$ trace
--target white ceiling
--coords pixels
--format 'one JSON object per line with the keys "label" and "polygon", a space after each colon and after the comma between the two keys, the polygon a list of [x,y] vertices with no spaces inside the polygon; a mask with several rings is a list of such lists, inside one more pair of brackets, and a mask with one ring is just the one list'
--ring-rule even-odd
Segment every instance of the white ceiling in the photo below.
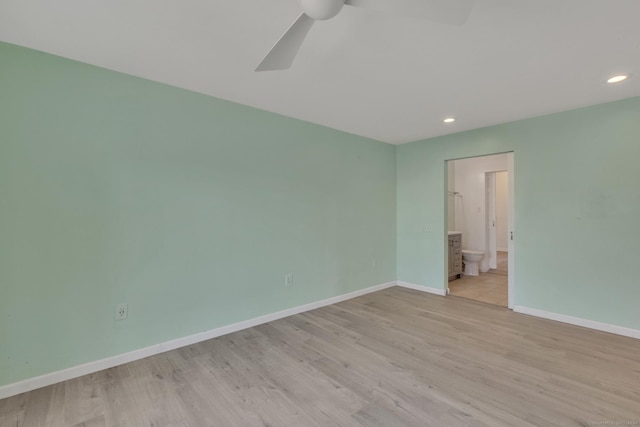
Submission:
{"label": "white ceiling", "polygon": [[[0,0],[0,40],[5,41],[289,116],[390,143],[402,143],[485,126],[640,95],[640,0],[477,0],[469,22],[460,28],[346,7],[333,19],[315,24],[290,70],[256,73],[253,69],[301,11],[295,0]],[[612,74],[623,72],[637,74],[623,84],[607,85],[603,81]],[[451,114],[458,120],[449,126],[441,121]]]}

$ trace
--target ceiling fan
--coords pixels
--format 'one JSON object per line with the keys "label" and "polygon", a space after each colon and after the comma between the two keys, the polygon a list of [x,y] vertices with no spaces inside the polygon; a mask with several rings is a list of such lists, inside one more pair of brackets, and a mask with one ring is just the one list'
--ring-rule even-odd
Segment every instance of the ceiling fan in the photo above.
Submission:
{"label": "ceiling fan", "polygon": [[257,67],[255,71],[281,70],[290,68],[300,47],[309,31],[316,20],[327,20],[337,15],[345,5],[385,12],[438,22],[453,25],[461,25],[465,23],[470,15],[474,0],[299,0],[303,12],[272,48]]}

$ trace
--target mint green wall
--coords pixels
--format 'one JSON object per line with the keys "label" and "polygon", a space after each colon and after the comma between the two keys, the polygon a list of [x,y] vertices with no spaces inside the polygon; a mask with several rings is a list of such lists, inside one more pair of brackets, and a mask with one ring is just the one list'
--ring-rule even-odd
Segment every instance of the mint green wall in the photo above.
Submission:
{"label": "mint green wall", "polygon": [[[0,385],[1,385],[393,280],[396,274],[395,225],[395,147],[288,118],[14,46],[0,43]],[[115,303],[129,303],[129,320],[114,322]],[[294,287],[284,288],[284,274],[294,273]]]}
{"label": "mint green wall", "polygon": [[[621,101],[398,146],[397,152],[397,251],[398,280],[444,289],[445,283],[445,160],[514,151],[515,161],[515,261],[516,304],[532,308],[633,328],[640,329],[640,279],[637,256],[640,252],[640,97]],[[426,226],[433,227],[434,232],[424,232]]]}
{"label": "mint green wall", "polygon": [[[396,279],[433,287],[445,287],[445,160],[510,151],[515,151],[516,211],[516,304],[525,306],[640,329],[640,289],[635,258],[640,240],[640,167],[640,102],[638,98],[422,141],[396,147],[299,121],[25,49],[0,43],[0,386],[12,382]],[[115,303],[129,302],[130,318],[122,322],[113,321]],[[294,287],[284,288],[284,273],[294,272]]]}

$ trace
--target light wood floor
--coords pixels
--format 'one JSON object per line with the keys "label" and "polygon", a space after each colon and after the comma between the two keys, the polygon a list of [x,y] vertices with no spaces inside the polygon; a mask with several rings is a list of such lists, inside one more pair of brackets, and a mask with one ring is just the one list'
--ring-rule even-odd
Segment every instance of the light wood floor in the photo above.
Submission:
{"label": "light wood floor", "polygon": [[508,253],[500,251],[497,254],[497,269],[490,269],[487,273],[480,272],[480,276],[468,276],[462,275],[461,278],[450,281],[448,285],[451,295],[502,306],[507,308],[508,302]]}
{"label": "light wood floor", "polygon": [[522,315],[498,307],[459,298],[446,298],[397,287],[270,323],[0,401],[0,426],[447,426],[568,426],[640,422],[640,341]]}

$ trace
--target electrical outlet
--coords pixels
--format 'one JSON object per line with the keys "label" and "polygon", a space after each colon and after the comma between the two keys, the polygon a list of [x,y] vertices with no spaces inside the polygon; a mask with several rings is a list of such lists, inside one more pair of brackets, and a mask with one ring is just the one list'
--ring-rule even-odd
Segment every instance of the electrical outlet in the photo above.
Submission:
{"label": "electrical outlet", "polygon": [[376,259],[374,258],[372,258],[372,262],[371,263],[372,269],[375,269],[377,264],[376,261]]}
{"label": "electrical outlet", "polygon": [[433,231],[433,227],[430,225],[425,225],[424,230],[424,232],[431,232]]}
{"label": "electrical outlet", "polygon": [[285,275],[285,286],[288,287],[292,286],[293,284],[293,273],[289,273]]}
{"label": "electrical outlet", "polygon": [[123,320],[127,319],[128,315],[128,305],[127,303],[123,303],[121,304],[117,304],[116,307],[115,316],[115,320]]}

